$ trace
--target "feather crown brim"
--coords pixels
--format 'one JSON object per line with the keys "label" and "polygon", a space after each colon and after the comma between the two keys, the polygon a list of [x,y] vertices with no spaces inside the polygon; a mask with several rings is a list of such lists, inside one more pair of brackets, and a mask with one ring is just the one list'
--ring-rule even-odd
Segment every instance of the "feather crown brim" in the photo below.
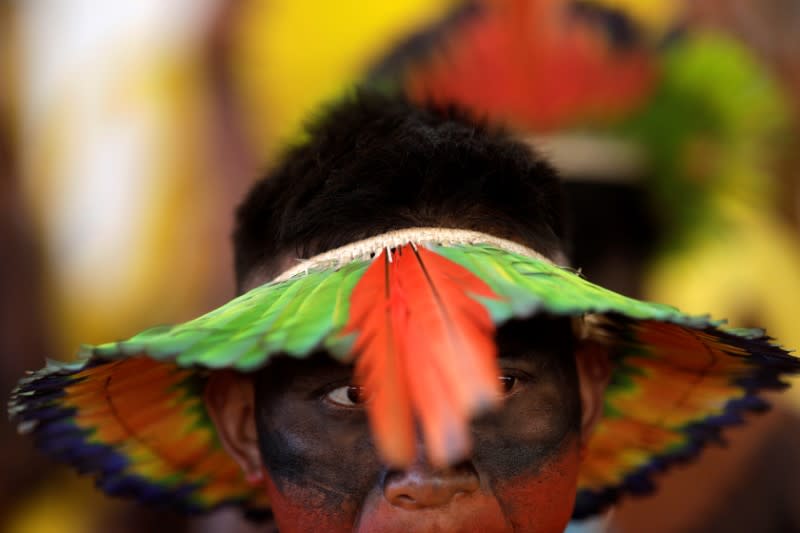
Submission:
{"label": "feather crown brim", "polygon": [[[800,371],[800,363],[758,330],[729,330],[706,316],[688,316],[669,306],[634,300],[592,284],[577,274],[516,243],[476,232],[436,228],[415,228],[374,237],[307,260],[270,283],[257,288],[196,319],[177,326],[147,330],[124,341],[83,348],[81,361],[52,365],[21,380],[10,402],[10,415],[48,453],[96,477],[104,491],[200,512],[231,503],[256,511],[269,508],[263,491],[251,488],[219,442],[202,400],[208,372],[225,367],[247,372],[263,367],[274,354],[302,357],[319,348],[342,354],[349,346],[338,333],[348,320],[345,302],[377,253],[413,242],[465,268],[485,282],[502,300],[481,299],[495,323],[538,313],[587,318],[585,341],[606,352],[614,363],[605,401],[604,417],[590,443],[582,470],[575,513],[578,518],[601,511],[624,494],[650,491],[653,475],[670,464],[691,459],[704,444],[719,437],[720,427],[740,423],[744,412],[764,409],[760,391],[783,387],[782,376]],[[303,310],[316,309],[313,321],[302,319]]]}

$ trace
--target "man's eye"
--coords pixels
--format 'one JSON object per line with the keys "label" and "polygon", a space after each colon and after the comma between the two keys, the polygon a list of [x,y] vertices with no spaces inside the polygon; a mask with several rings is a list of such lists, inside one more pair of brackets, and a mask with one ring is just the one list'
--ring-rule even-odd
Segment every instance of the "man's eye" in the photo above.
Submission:
{"label": "man's eye", "polygon": [[[364,404],[367,400],[363,387],[352,385],[347,385],[332,390],[326,394],[325,399],[335,405],[347,407],[356,407]],[[505,375],[499,377],[501,392],[504,396],[513,392],[518,384],[518,380],[515,376]]]}
{"label": "man's eye", "polygon": [[338,406],[351,407],[360,406],[366,402],[366,397],[363,388],[355,385],[349,385],[336,388],[327,393],[325,397],[326,400]]}
{"label": "man's eye", "polygon": [[514,390],[516,386],[518,381],[516,377],[507,375],[503,375],[498,378],[500,382],[501,388],[501,393],[505,395],[510,394]]}

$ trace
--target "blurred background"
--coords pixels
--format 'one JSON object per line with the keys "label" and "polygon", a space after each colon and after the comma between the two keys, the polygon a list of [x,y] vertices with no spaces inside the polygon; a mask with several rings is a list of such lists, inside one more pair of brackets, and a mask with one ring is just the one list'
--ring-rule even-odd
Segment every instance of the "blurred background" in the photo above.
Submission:
{"label": "blurred background", "polygon": [[[686,311],[728,318],[733,326],[762,326],[785,347],[800,348],[800,3],[796,0],[407,0],[403,2],[284,0],[142,0],[124,3],[83,0],[0,1],[0,397],[6,398],[23,371],[42,367],[45,358],[69,359],[81,344],[121,339],[151,325],[184,321],[225,302],[234,295],[230,235],[235,204],[287,144],[303,141],[303,122],[321,104],[364,84],[409,95],[414,100],[457,104],[510,129],[554,162],[566,180],[573,234],[572,262],[591,280],[629,295],[671,303]],[[668,473],[657,496],[624,502],[603,525],[617,531],[800,531],[800,392],[790,391],[770,414],[726,433],[727,442],[706,452],[697,464]],[[229,511],[192,519],[104,498],[90,482],[47,460],[3,418],[0,432],[0,533],[180,532],[255,531]]]}

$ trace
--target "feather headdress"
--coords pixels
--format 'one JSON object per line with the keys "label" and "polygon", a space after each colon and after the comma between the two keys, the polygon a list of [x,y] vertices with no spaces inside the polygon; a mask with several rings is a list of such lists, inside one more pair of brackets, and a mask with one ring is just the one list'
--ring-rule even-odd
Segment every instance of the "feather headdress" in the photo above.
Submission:
{"label": "feather headdress", "polygon": [[320,349],[355,366],[355,374],[372,399],[366,403],[376,445],[388,463],[402,465],[412,461],[414,423],[418,420],[431,462],[448,464],[469,453],[469,420],[496,402],[495,328],[505,321],[541,313],[591,319],[581,349],[601,350],[614,363],[603,418],[588,448],[580,479],[576,517],[596,513],[625,493],[649,489],[653,473],[693,455],[724,426],[740,422],[742,413],[766,407],[758,392],[782,386],[781,375],[800,371],[800,362],[756,330],[730,330],[707,317],[688,316],[669,306],[634,300],[596,286],[521,245],[478,232],[417,227],[381,235],[311,258],[272,282],[252,290],[202,317],[175,326],[150,329],[123,341],[85,348],[78,363],[49,365],[19,382],[9,409],[23,432],[32,433],[43,450],[93,475],[107,492],[199,511],[235,502],[252,511],[269,507],[262,491],[250,488],[234,461],[223,450],[203,404],[203,391],[209,373],[222,367],[252,373],[277,356],[303,358]]}

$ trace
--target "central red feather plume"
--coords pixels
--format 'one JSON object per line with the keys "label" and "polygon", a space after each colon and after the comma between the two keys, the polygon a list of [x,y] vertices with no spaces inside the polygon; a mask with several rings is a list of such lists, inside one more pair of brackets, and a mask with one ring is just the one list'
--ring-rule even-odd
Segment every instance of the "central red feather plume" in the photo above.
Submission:
{"label": "central red feather plume", "polygon": [[386,461],[395,466],[410,465],[416,458],[415,417],[419,420],[428,460],[435,466],[445,466],[465,457],[470,452],[469,423],[472,416],[494,405],[500,397],[493,323],[488,311],[475,297],[498,298],[485,282],[461,266],[427,249],[408,244],[390,253],[384,251],[366,271],[352,292],[349,319],[343,333],[357,333],[353,351],[356,357],[355,374],[368,399],[367,410],[377,446]]}

